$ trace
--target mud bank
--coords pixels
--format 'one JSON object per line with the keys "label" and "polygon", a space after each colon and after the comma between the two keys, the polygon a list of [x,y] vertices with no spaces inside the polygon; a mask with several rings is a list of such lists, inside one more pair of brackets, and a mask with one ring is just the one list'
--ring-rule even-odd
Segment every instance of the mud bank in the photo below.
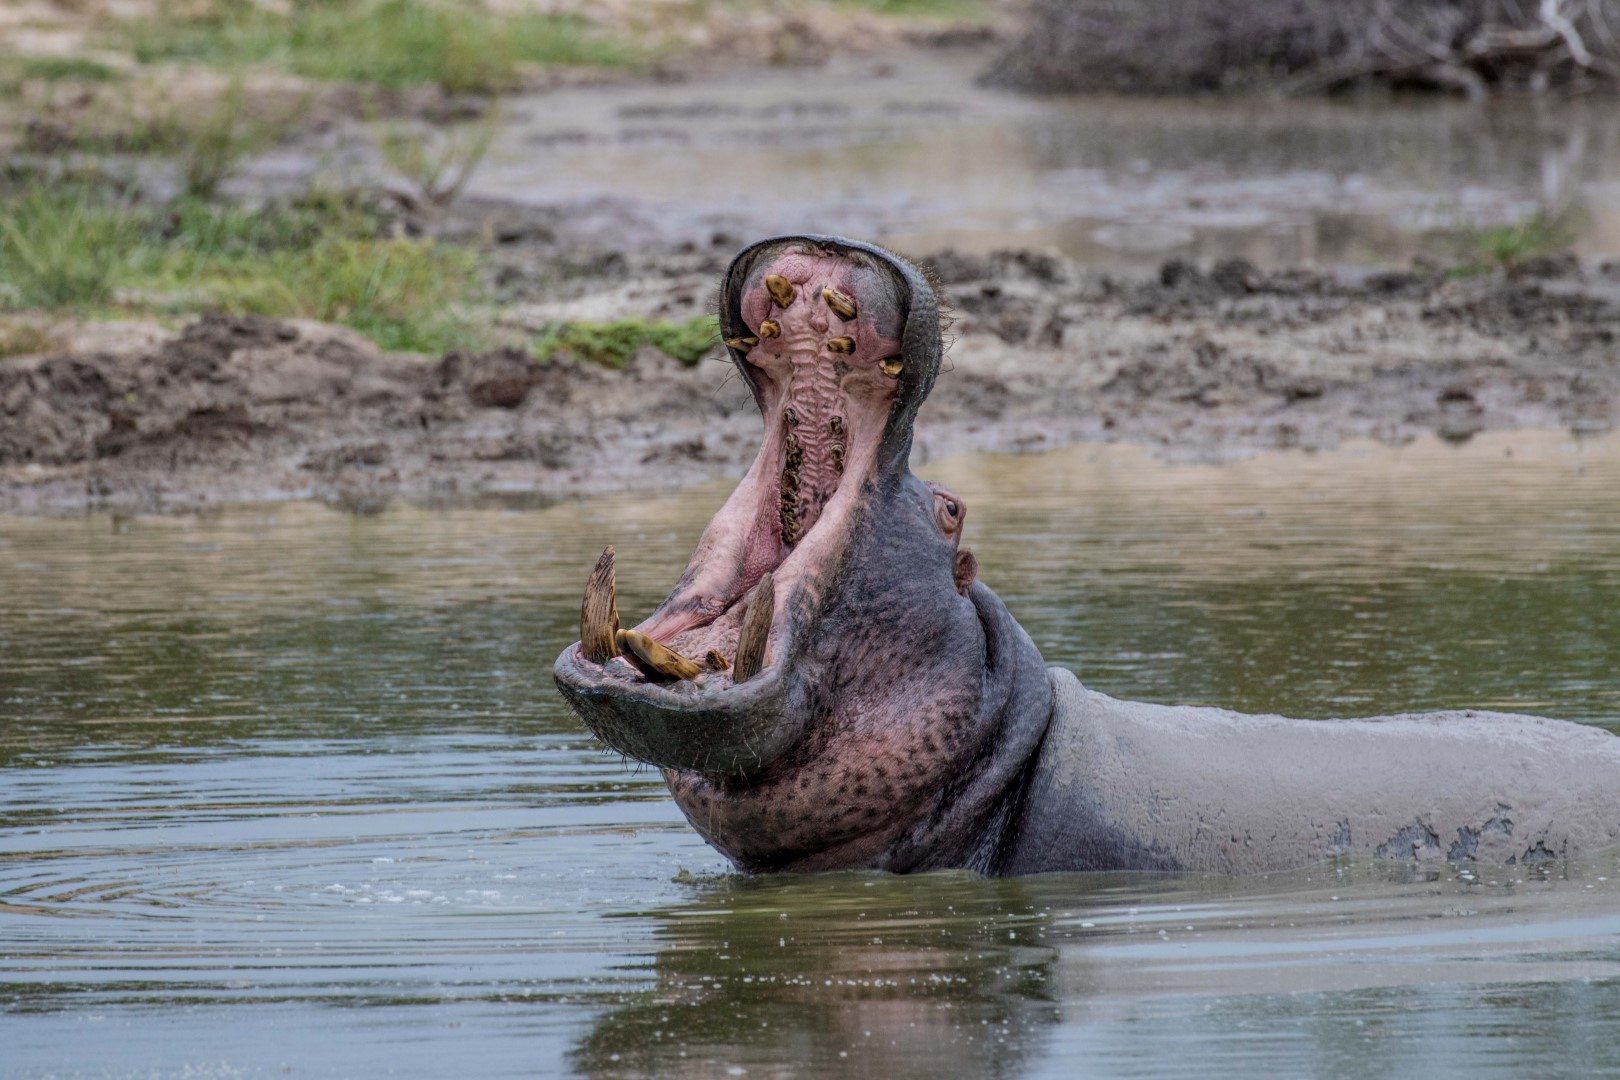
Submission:
{"label": "mud bank", "polygon": [[[1085,440],[1146,442],[1169,456],[1216,459],[1277,447],[1328,448],[1355,437],[1400,442],[1431,431],[1457,441],[1489,429],[1542,425],[1606,432],[1620,420],[1620,269],[1550,265],[1517,275],[1458,279],[1402,273],[1343,276],[1301,271],[1263,272],[1239,261],[1202,268],[1172,261],[1152,279],[1130,281],[1087,273],[1058,258],[1029,251],[980,256],[943,253],[931,260],[957,310],[949,365],[918,426],[920,457],[967,449],[1034,450]],[[210,315],[174,332],[135,335],[121,348],[101,340],[48,355],[0,361],[0,508],[25,513],[96,505],[145,509],[267,499],[322,497],[363,511],[397,497],[432,499],[507,493],[560,497],[612,489],[669,487],[742,470],[757,446],[758,414],[718,350],[691,368],[644,348],[622,372],[563,361],[539,366],[517,351],[423,357],[386,354],[349,331],[312,323]],[[701,312],[720,257],[642,258],[570,288],[565,299],[513,308],[519,320],[612,306],[661,317]]]}

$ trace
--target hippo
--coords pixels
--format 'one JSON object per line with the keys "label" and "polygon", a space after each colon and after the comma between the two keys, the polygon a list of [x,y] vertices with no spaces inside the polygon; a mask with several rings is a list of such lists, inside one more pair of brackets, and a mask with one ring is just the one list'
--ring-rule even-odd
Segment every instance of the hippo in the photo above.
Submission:
{"label": "hippo", "polygon": [[586,582],[579,640],[562,651],[553,668],[558,689],[586,726],[613,751],[660,769],[678,806],[703,838],[742,871],[969,869],[986,875],[1123,870],[1255,874],[1341,857],[1532,864],[1620,846],[1620,737],[1578,723],[1473,710],[1325,721],[1116,700],[1045,664],[1035,644],[979,575],[976,559],[960,544],[967,508],[960,497],[910,472],[914,420],[942,367],[944,322],[938,289],[919,267],[873,244],[817,234],[768,238],[740,252],[723,277],[718,303],[722,337],[765,422],[761,447],[749,470],[703,532],[692,558],[665,601],[635,627],[621,627],[614,589],[614,549],[607,548]]}

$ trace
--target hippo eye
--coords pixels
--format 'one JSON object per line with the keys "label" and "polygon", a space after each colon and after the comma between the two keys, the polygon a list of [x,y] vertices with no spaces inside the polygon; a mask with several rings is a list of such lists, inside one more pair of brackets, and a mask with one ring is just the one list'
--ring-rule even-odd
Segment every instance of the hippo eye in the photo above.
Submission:
{"label": "hippo eye", "polygon": [[945,510],[948,516],[954,519],[959,515],[959,505],[953,500],[947,500],[945,504]]}

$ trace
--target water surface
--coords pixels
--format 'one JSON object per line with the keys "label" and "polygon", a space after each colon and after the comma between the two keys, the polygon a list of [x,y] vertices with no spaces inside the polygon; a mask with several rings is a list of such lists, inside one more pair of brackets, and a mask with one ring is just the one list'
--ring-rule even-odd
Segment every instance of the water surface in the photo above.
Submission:
{"label": "water surface", "polygon": [[1048,246],[1095,265],[1149,267],[1168,257],[1246,257],[1263,264],[1386,265],[1419,255],[1446,260],[1466,253],[1443,235],[1513,224],[1539,212],[1563,219],[1578,251],[1590,256],[1620,256],[1620,110],[1607,100],[1466,102],[1432,98],[1352,100],[1032,98],[977,86],[983,54],[948,52],[904,55],[895,61],[837,60],[823,67],[747,70],[682,84],[587,87],[514,100],[502,111],[502,135],[469,190],[487,198],[572,207],[575,222],[599,220],[606,235],[633,247],[656,235],[706,243],[716,229],[743,241],[771,231],[817,231],[879,239],[909,252]]}
{"label": "water surface", "polygon": [[[1611,857],[1543,871],[1348,864],[1256,879],[1060,875],[995,883],[960,874],[740,879],[687,829],[657,779],[597,750],[564,712],[550,687],[549,662],[574,635],[583,578],[603,542],[616,543],[626,615],[659,600],[726,487],[715,485],[661,498],[623,496],[560,505],[397,506],[364,518],[312,503],[226,510],[190,517],[0,518],[0,1074],[21,1076],[538,1074],[932,1076],[951,1070],[998,1075],[1586,1074],[1620,1069],[1620,868]],[[1134,447],[1082,447],[1040,456],[946,458],[921,471],[952,485],[970,506],[966,543],[1050,660],[1114,694],[1317,716],[1465,705],[1542,711],[1620,730],[1620,441],[1524,433],[1323,455],[1268,454],[1222,467],[1158,463]]]}

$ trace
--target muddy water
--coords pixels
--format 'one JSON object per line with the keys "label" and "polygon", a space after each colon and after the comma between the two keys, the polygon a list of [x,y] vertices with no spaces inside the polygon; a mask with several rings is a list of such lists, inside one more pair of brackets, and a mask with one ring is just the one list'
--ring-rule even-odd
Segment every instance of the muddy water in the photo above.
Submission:
{"label": "muddy water", "polygon": [[[686,829],[656,779],[597,751],[562,711],[549,686],[549,660],[572,635],[581,583],[599,545],[617,543],[627,612],[654,603],[724,491],[717,486],[670,496],[539,507],[395,508],[361,519],[315,504],[228,510],[204,516],[0,520],[0,1067],[8,1075],[545,1075],[549,1074],[935,1076],[947,1070],[1010,1076],[1500,1074],[1620,1070],[1620,868],[1612,857],[1546,871],[1350,865],[1253,880],[1077,875],[992,883],[957,874],[746,880],[735,876]],[[1040,457],[947,459],[926,468],[969,501],[968,544],[1048,656],[1114,694],[1326,715],[1445,704],[1535,709],[1620,729],[1620,444],[1525,434],[1320,456],[1270,455],[1220,468],[1156,463],[1135,449],[1085,447]]]}
{"label": "muddy water", "polygon": [[516,100],[503,110],[504,131],[470,191],[484,197],[572,207],[577,222],[597,221],[604,235],[634,246],[655,236],[706,242],[716,229],[744,238],[770,231],[824,231],[882,239],[913,252],[1047,245],[1102,265],[1153,265],[1167,256],[1244,257],[1268,264],[1378,264],[1451,254],[1431,234],[1515,222],[1536,211],[1567,213],[1582,253],[1620,255],[1620,112],[1606,102],[1507,102],[1481,106],[1454,101],[1180,101],[1021,97],[974,84],[985,57],[972,51],[904,55],[894,61],[836,61],[824,67],[749,71],[677,84],[582,88]]}

